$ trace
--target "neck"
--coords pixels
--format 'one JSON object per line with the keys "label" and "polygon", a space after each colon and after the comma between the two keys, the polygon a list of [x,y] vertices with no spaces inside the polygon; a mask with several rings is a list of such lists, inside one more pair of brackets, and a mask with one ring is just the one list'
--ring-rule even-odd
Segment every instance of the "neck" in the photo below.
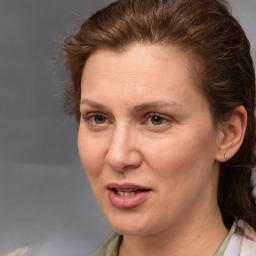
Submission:
{"label": "neck", "polygon": [[189,211],[187,215],[187,220],[180,222],[159,233],[146,236],[124,236],[120,249],[119,256],[129,256],[133,255],[144,256],[159,255],[160,251],[162,256],[206,256],[213,256],[220,246],[228,232],[223,222],[221,214],[217,202],[210,208],[208,204],[201,208],[200,214]]}

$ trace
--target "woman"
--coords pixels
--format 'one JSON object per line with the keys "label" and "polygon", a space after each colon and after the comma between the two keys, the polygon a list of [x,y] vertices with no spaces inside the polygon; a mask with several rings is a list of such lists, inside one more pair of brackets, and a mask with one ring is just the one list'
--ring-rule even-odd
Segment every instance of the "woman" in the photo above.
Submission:
{"label": "woman", "polygon": [[248,41],[242,28],[229,12],[223,0],[120,0],[99,11],[82,24],[78,32],[65,40],[63,45],[66,65],[71,79],[67,91],[67,104],[74,98],[75,104],[73,109],[79,123],[78,142],[79,154],[97,200],[107,220],[117,233],[92,255],[113,255],[124,256],[137,255],[191,255],[256,255],[256,211],[255,200],[252,195],[251,173],[256,161],[255,150],[255,75]]}

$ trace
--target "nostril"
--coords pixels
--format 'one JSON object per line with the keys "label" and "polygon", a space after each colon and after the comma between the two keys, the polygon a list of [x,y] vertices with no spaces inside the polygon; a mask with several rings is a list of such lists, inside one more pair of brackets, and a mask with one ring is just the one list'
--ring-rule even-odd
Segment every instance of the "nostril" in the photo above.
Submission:
{"label": "nostril", "polygon": [[119,164],[115,163],[116,164],[112,163],[107,163],[107,164],[112,170],[121,172],[127,169],[127,165],[122,163],[117,163]]}

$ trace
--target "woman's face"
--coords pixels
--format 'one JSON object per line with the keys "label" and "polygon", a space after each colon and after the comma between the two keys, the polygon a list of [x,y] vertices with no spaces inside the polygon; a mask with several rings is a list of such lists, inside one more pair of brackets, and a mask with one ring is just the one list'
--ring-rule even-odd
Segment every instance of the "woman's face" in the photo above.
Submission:
{"label": "woman's face", "polygon": [[89,179],[97,200],[111,226],[120,233],[132,235],[150,235],[184,224],[188,221],[198,221],[202,218],[206,218],[217,206],[216,198],[219,164],[214,160],[218,149],[218,133],[214,128],[212,119],[206,99],[196,87],[189,70],[186,56],[173,48],[165,48],[158,46],[136,44],[121,53],[106,49],[99,50],[89,57],[83,70],[81,89],[81,118],[78,137],[78,144],[80,157]]}

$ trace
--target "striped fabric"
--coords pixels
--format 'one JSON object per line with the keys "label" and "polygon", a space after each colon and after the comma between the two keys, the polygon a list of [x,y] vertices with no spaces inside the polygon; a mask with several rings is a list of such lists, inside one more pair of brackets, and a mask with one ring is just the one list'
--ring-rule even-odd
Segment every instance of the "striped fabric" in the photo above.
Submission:
{"label": "striped fabric", "polygon": [[229,242],[225,251],[224,256],[256,256],[256,233],[252,227],[251,227],[246,223],[242,220],[239,220],[238,223],[236,230],[232,236]]}

